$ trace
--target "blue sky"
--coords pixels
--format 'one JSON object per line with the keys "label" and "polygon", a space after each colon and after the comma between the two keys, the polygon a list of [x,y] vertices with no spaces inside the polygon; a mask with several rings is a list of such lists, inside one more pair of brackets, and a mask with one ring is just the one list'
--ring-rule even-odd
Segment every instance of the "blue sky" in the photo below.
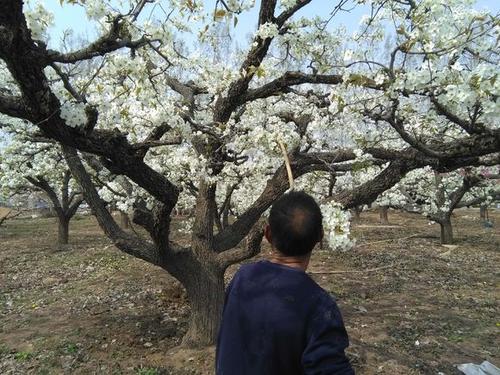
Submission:
{"label": "blue sky", "polygon": [[[59,0],[37,0],[45,5],[47,9],[54,13],[55,19],[55,25],[50,31],[50,40],[49,45],[53,48],[59,48],[64,30],[73,30],[74,36],[89,41],[94,40],[97,36],[95,30],[86,20],[85,13],[81,6],[64,4],[62,7]],[[345,25],[349,31],[353,31],[358,27],[359,21],[362,15],[369,12],[368,6],[357,6],[351,13],[339,12],[332,22],[332,25]],[[254,10],[246,13],[238,17],[239,22],[234,32],[234,34],[239,42],[243,42],[248,34],[254,32],[257,16],[257,5]],[[338,2],[337,0],[314,0],[300,11],[299,15],[312,16],[319,15],[324,16],[329,14],[333,8]],[[494,0],[479,0],[476,4],[476,9],[487,9],[494,13],[500,12],[500,1]],[[216,0],[205,0],[205,9],[213,9]],[[149,13],[147,8],[145,13]]]}
{"label": "blue sky", "polygon": [[[65,30],[72,29],[75,36],[81,37],[85,40],[92,40],[96,38],[96,33],[86,20],[85,13],[81,6],[75,5],[67,5],[61,6],[59,0],[40,0],[55,16],[55,25],[50,31],[50,40],[49,45],[52,47],[58,47]],[[243,14],[238,17],[238,24],[234,31],[237,39],[241,41],[245,40],[247,35],[255,30],[258,11],[257,5],[253,11]],[[338,25],[343,24],[350,30],[354,30],[357,26],[362,15],[367,12],[368,7],[357,7],[350,13],[340,12],[331,24]],[[337,1],[323,0],[314,0],[298,13],[305,16],[328,15],[334,7]],[[213,9],[216,0],[205,0],[205,5],[206,9]],[[148,14],[147,8],[144,13]]]}

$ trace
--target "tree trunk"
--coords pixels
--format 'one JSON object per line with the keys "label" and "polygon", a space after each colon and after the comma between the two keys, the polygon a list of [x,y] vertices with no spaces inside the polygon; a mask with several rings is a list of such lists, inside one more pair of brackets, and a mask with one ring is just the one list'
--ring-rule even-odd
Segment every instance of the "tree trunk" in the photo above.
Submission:
{"label": "tree trunk", "polygon": [[441,244],[452,244],[453,242],[453,232],[452,227],[451,220],[449,217],[439,221],[439,222],[441,229]]}
{"label": "tree trunk", "polygon": [[227,228],[229,225],[229,218],[230,208],[229,206],[224,210],[222,218],[222,226],[223,228]]}
{"label": "tree trunk", "polygon": [[191,311],[188,330],[183,339],[182,344],[189,347],[199,347],[203,346],[214,345],[216,341],[219,329],[225,295],[224,284],[224,271],[218,270],[210,272],[198,264],[199,269],[194,272],[190,272],[187,280],[183,283],[186,289]]}
{"label": "tree trunk", "polygon": [[354,214],[354,219],[356,220],[360,220],[360,214],[362,210],[361,209],[359,206],[355,206],[352,210],[352,211]]}
{"label": "tree trunk", "polygon": [[481,221],[485,221],[487,218],[487,206],[485,205],[481,205],[480,208],[480,217]]}
{"label": "tree trunk", "polygon": [[120,225],[122,229],[129,229],[130,223],[129,217],[128,214],[122,211],[119,211]]}
{"label": "tree trunk", "polygon": [[383,206],[379,208],[379,212],[380,222],[382,224],[389,224],[388,217],[388,207],[384,206]]}
{"label": "tree trunk", "polygon": [[66,245],[68,244],[69,236],[69,219],[65,217],[58,216],[58,244],[61,245]]}

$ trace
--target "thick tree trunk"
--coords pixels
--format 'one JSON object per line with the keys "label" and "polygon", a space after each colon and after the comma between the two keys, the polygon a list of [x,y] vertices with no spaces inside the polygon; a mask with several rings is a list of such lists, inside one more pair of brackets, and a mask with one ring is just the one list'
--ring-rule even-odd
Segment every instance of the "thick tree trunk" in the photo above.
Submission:
{"label": "thick tree trunk", "polygon": [[58,220],[58,244],[61,245],[66,245],[68,244],[69,236],[69,219],[65,217],[57,216]]}
{"label": "thick tree trunk", "polygon": [[453,232],[452,227],[451,220],[449,217],[439,221],[439,222],[441,229],[441,244],[452,244],[453,242]]}
{"label": "thick tree trunk", "polygon": [[130,225],[130,222],[128,214],[122,211],[119,211],[120,225],[122,229],[129,229]]}
{"label": "thick tree trunk", "polygon": [[487,218],[487,206],[485,205],[481,205],[480,208],[480,217],[481,221],[485,221]]}
{"label": "thick tree trunk", "polygon": [[183,283],[186,289],[191,309],[189,325],[188,330],[183,339],[183,345],[190,347],[199,347],[215,344],[219,329],[225,295],[224,284],[224,272],[220,270],[210,272],[205,269],[200,269],[195,272],[190,274],[186,281]]}
{"label": "thick tree trunk", "polygon": [[227,228],[229,225],[229,217],[230,209],[229,207],[224,210],[222,218],[222,226],[223,228]]}
{"label": "thick tree trunk", "polygon": [[355,206],[352,210],[352,211],[354,215],[354,219],[356,220],[360,220],[360,214],[362,210],[361,209],[359,206]]}
{"label": "thick tree trunk", "polygon": [[382,224],[389,224],[388,215],[388,208],[389,207],[383,206],[379,208],[379,212],[380,222]]}

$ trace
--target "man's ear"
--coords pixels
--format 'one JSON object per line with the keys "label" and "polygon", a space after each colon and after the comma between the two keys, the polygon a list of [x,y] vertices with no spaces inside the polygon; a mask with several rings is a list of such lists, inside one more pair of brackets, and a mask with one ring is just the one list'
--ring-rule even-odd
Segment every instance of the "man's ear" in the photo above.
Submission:
{"label": "man's ear", "polygon": [[268,223],[265,227],[264,231],[264,235],[267,240],[271,245],[272,243],[272,238],[271,229],[269,224]]}

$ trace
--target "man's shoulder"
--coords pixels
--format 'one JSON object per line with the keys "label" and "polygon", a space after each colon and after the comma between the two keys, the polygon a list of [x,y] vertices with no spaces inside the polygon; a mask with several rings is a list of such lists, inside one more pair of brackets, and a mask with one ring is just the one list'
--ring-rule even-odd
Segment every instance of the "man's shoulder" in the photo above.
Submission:
{"label": "man's shoulder", "polygon": [[246,263],[241,265],[235,274],[235,277],[239,277],[254,273],[260,266],[258,265],[262,262],[258,261],[256,262]]}
{"label": "man's shoulder", "polygon": [[236,284],[242,284],[253,283],[253,280],[257,278],[259,273],[262,272],[258,269],[260,268],[259,262],[253,262],[247,263],[241,265],[232,278],[231,285],[233,286]]}

